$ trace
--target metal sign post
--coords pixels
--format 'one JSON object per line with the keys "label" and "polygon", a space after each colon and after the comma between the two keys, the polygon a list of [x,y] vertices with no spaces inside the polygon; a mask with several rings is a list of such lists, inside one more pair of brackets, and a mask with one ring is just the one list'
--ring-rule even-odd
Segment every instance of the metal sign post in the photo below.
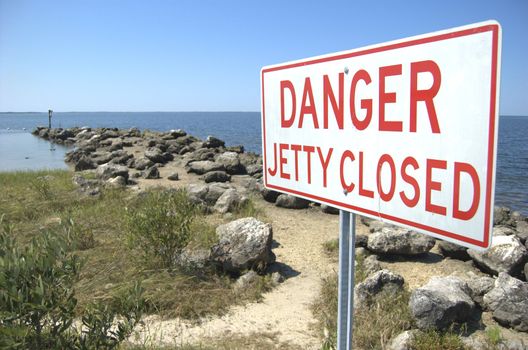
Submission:
{"label": "metal sign post", "polygon": [[338,322],[337,326],[338,336],[337,342],[338,346],[338,350],[347,350],[352,349],[353,329],[354,303],[355,248],[355,224],[356,214],[345,211],[340,209],[340,225],[339,248],[339,272],[338,305]]}

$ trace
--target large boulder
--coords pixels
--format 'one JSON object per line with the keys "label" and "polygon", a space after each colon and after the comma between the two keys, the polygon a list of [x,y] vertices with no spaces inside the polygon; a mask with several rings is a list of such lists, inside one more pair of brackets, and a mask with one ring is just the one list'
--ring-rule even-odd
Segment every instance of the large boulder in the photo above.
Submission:
{"label": "large boulder", "polygon": [[426,253],[430,251],[435,244],[435,239],[412,230],[401,228],[383,227],[381,230],[373,233],[368,236],[367,249],[375,253],[380,254],[415,255]]}
{"label": "large boulder", "polygon": [[187,167],[187,171],[190,173],[194,173],[200,175],[213,171],[225,171],[225,169],[223,165],[212,161],[206,160],[204,161],[194,161],[188,164]]}
{"label": "large boulder", "polygon": [[327,205],[325,204],[321,204],[321,211],[325,213],[334,215],[338,215],[340,211],[339,209],[332,206]]}
{"label": "large boulder", "polygon": [[204,147],[209,148],[214,148],[223,147],[225,144],[225,142],[217,138],[212,136],[208,136],[206,140],[203,144]]}
{"label": "large boulder", "polygon": [[145,170],[145,169],[154,165],[154,161],[153,163],[149,158],[144,157],[140,157],[135,160],[134,165],[135,169],[140,170]]}
{"label": "large boulder", "polygon": [[151,167],[142,172],[142,177],[146,179],[158,179],[160,178],[160,174],[158,169],[155,165]]}
{"label": "large boulder", "polygon": [[205,183],[220,182],[226,182],[230,181],[231,177],[231,176],[224,171],[213,171],[206,173],[203,178]]}
{"label": "large boulder", "polygon": [[470,291],[466,283],[462,279],[452,276],[446,277],[434,277],[425,285],[414,290],[411,295],[409,303],[409,307],[418,327],[425,330],[433,329],[436,330],[442,330],[446,329],[454,323],[462,323],[468,321],[475,309],[475,304],[469,295]]}
{"label": "large boulder", "polygon": [[154,163],[164,163],[168,161],[169,160],[160,148],[156,147],[149,147],[145,152],[145,157],[152,161]]}
{"label": "large boulder", "polygon": [[206,203],[207,204],[212,206],[216,204],[217,200],[228,190],[233,188],[233,187],[227,184],[223,183],[212,183],[208,185],[208,190],[204,198],[204,199]]}
{"label": "large boulder", "polygon": [[497,275],[501,272],[505,272],[511,275],[519,275],[528,258],[528,251],[521,243],[519,239],[514,235],[509,235],[509,236],[497,234],[495,228],[491,246],[489,250],[483,252],[470,249],[469,248],[468,253],[475,263],[479,267],[485,272]]}
{"label": "large boulder", "polygon": [[459,245],[451,242],[445,241],[438,241],[438,247],[440,251],[443,256],[452,258],[464,261],[470,260],[471,258],[467,252],[468,248]]}
{"label": "large boulder", "polygon": [[82,171],[84,170],[95,169],[98,165],[87,156],[83,155],[75,162],[75,171]]}
{"label": "large boulder", "polygon": [[383,291],[387,293],[397,293],[402,287],[404,283],[403,277],[388,270],[384,269],[374,273],[356,286],[354,290],[354,306],[358,308],[367,307],[372,298]]}
{"label": "large boulder", "polygon": [[235,189],[228,189],[219,197],[215,204],[213,208],[216,212],[223,214],[230,212],[243,205],[248,201],[248,198],[239,194]]}
{"label": "large boulder", "polygon": [[478,304],[482,306],[483,304],[483,296],[491,290],[494,286],[495,281],[492,277],[483,277],[473,278],[467,281],[468,286],[470,291],[470,295],[473,300]]}
{"label": "large boulder", "polygon": [[224,167],[227,173],[234,175],[235,174],[240,174],[244,173],[244,168],[240,162],[238,153],[234,152],[225,152],[216,157],[216,162]]}
{"label": "large boulder", "polygon": [[104,180],[108,180],[115,177],[122,176],[127,181],[129,177],[129,172],[127,167],[125,166],[114,164],[107,163],[102,165],[98,166],[96,170],[96,175],[100,178]]}
{"label": "large boulder", "polygon": [[235,220],[227,224],[218,226],[216,232],[219,239],[219,242],[211,248],[211,260],[224,271],[231,273],[239,274],[245,270],[251,269],[263,273],[268,265],[275,261],[275,256],[271,249],[273,237],[272,232],[272,228],[270,224],[266,224],[252,217]]}
{"label": "large boulder", "polygon": [[528,332],[528,283],[519,280],[505,273],[501,272],[495,282],[494,287],[491,291],[484,295],[483,301],[485,306],[493,312],[493,318],[502,325],[507,327],[511,327],[519,331]]}
{"label": "large boulder", "polygon": [[517,221],[516,225],[516,229],[514,234],[518,237],[521,242],[522,243],[526,243],[526,242],[528,239],[528,222],[524,221]]}
{"label": "large boulder", "polygon": [[275,202],[275,205],[279,207],[290,209],[304,209],[309,207],[309,201],[299,197],[294,196],[287,194],[280,194],[277,198]]}
{"label": "large boulder", "polygon": [[281,193],[273,190],[267,189],[264,185],[259,183],[257,186],[259,191],[261,194],[264,200],[271,203],[275,203],[277,199]]}

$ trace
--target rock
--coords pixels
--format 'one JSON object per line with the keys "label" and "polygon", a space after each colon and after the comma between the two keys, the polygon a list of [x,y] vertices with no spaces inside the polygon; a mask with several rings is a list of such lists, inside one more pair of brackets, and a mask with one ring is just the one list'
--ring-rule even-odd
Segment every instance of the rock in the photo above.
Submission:
{"label": "rock", "polygon": [[127,183],[127,181],[124,176],[118,176],[109,179],[105,182],[109,185],[113,187],[125,187]]}
{"label": "rock", "polygon": [[149,167],[153,166],[154,164],[151,160],[145,157],[140,157],[135,160],[134,165],[135,169],[140,170],[144,170]]}
{"label": "rock", "polygon": [[92,154],[92,159],[95,163],[99,165],[107,163],[111,161],[113,157],[111,153],[109,152],[96,152]]}
{"label": "rock", "polygon": [[186,247],[182,252],[177,258],[177,264],[182,267],[188,270],[200,270],[205,268],[209,264],[210,258],[210,251],[205,249],[192,250]]}
{"label": "rock", "polygon": [[228,189],[219,197],[215,204],[213,208],[217,212],[224,214],[230,212],[241,206],[248,201],[248,198],[239,194],[235,189]]}
{"label": "rock", "polygon": [[224,171],[212,171],[207,173],[206,173],[203,178],[205,183],[218,182],[227,182],[231,180],[231,176]]}
{"label": "rock", "polygon": [[494,225],[509,225],[510,221],[510,209],[505,207],[501,207],[495,206],[494,209],[494,217],[493,222],[494,220]]}
{"label": "rock", "polygon": [[524,267],[524,272],[525,280],[528,281],[528,263],[526,263]]}
{"label": "rock", "polygon": [[416,334],[416,330],[408,330],[401,333],[392,339],[390,341],[387,346],[386,350],[412,350],[413,348],[413,342],[415,338]]}
{"label": "rock", "polygon": [[263,273],[268,265],[275,261],[275,256],[271,250],[271,246],[273,237],[271,225],[262,222],[254,218],[250,217],[233,221],[227,224],[218,226],[216,232],[219,239],[219,242],[211,248],[211,260],[224,271],[237,274],[244,270],[250,269]]}
{"label": "rock", "polygon": [[115,164],[110,164],[109,163],[98,166],[96,170],[96,175],[100,178],[104,180],[109,180],[107,179],[118,177],[116,176],[121,176],[126,180],[128,180],[129,175],[128,168],[124,166]]}
{"label": "rock", "polygon": [[233,187],[227,184],[223,183],[212,183],[208,185],[208,189],[207,194],[206,194],[204,199],[207,204],[211,206],[215,204],[220,197],[228,190],[233,188]]}
{"label": "rock", "polygon": [[440,251],[443,256],[452,258],[464,261],[470,260],[471,258],[467,252],[468,248],[459,245],[451,242],[445,241],[439,241],[438,246]]}
{"label": "rock", "polygon": [[169,131],[169,134],[174,138],[182,137],[187,135],[187,134],[184,130],[180,129],[173,129]]}
{"label": "rock", "polygon": [[384,228],[393,229],[398,229],[398,227],[394,225],[377,220],[371,220],[369,223],[369,230],[372,234],[372,232],[380,231]]}
{"label": "rock", "polygon": [[256,175],[257,174],[262,174],[262,165],[252,164],[245,167],[246,171],[246,173],[252,176]]}
{"label": "rock", "polygon": [[212,136],[208,136],[206,140],[203,145],[204,147],[209,148],[214,148],[223,147],[225,144],[225,142],[219,139]]}
{"label": "rock", "polygon": [[155,165],[147,169],[142,173],[142,177],[146,179],[158,179],[160,178],[160,174],[158,169]]}
{"label": "rock", "polygon": [[173,181],[178,181],[179,179],[179,174],[175,172],[171,174],[167,177],[168,180]]}
{"label": "rock", "polygon": [[187,165],[187,171],[190,173],[195,173],[199,175],[202,175],[209,172],[214,171],[224,171],[225,169],[223,165],[207,160],[205,161],[196,161],[192,162]]}
{"label": "rock", "polygon": [[284,277],[279,273],[281,272],[273,272],[270,279],[273,286],[277,286],[278,285],[284,281]]}
{"label": "rock", "polygon": [[128,153],[128,152],[122,150],[118,150],[111,153],[112,158],[111,163],[124,165],[125,164],[131,159],[133,159],[133,155]]}
{"label": "rock", "polygon": [[517,221],[516,226],[516,230],[514,234],[517,236],[522,243],[526,243],[528,240],[528,222],[524,221]]}
{"label": "rock", "polygon": [[381,264],[380,264],[376,255],[371,255],[366,257],[363,261],[363,267],[364,271],[367,276],[371,275],[381,270],[382,270]]}
{"label": "rock", "polygon": [[504,236],[515,235],[516,231],[512,228],[508,226],[498,225],[500,226],[494,226],[493,229],[492,234],[493,232],[493,236]]}
{"label": "rock", "polygon": [[521,270],[524,266],[524,264],[528,258],[528,251],[521,243],[517,237],[513,235],[510,236],[494,235],[492,239],[492,243],[490,249],[484,252],[469,249],[468,253],[479,268],[488,273],[496,275],[501,272],[505,272],[511,275],[516,275],[520,274]]}
{"label": "rock", "polygon": [[225,168],[226,172],[232,175],[237,174],[243,174],[245,169],[240,162],[239,158],[238,153],[234,152],[225,152],[221,154],[216,158],[216,163],[221,164]]}
{"label": "rock", "polygon": [[304,209],[309,207],[309,201],[299,197],[294,196],[287,194],[280,194],[277,198],[275,204],[276,206],[284,208],[293,209]]}
{"label": "rock", "polygon": [[435,239],[412,230],[400,228],[393,229],[388,227],[384,227],[379,231],[373,233],[368,236],[368,240],[367,249],[373,252],[380,254],[416,255],[426,253],[435,245]]}
{"label": "rock", "polygon": [[519,280],[503,272],[501,272],[495,282],[494,287],[491,291],[484,295],[483,301],[485,306],[493,312],[493,318],[502,325],[507,327],[511,327],[519,331],[528,332],[528,283]]}
{"label": "rock", "polygon": [[187,154],[185,158],[187,159],[188,163],[193,162],[191,161],[209,160],[214,161],[214,160],[216,153],[214,149],[200,148],[193,152]]}
{"label": "rock", "polygon": [[157,147],[149,147],[145,152],[144,156],[154,163],[165,163],[166,159],[161,149]]}
{"label": "rock", "polygon": [[402,288],[404,281],[403,277],[388,270],[381,270],[376,272],[357,285],[354,290],[354,306],[358,308],[367,307],[371,299],[378,294],[383,291],[387,293],[396,293]]}
{"label": "rock", "polygon": [[368,236],[366,235],[358,234],[355,238],[355,247],[361,247],[366,248],[368,244]]}
{"label": "rock", "polygon": [[279,195],[281,195],[281,193],[276,191],[265,188],[264,185],[260,184],[259,185],[259,190],[264,200],[271,203],[275,203]]}
{"label": "rock", "polygon": [[427,284],[412,291],[409,303],[409,307],[418,327],[424,330],[444,330],[450,327],[454,323],[462,323],[468,321],[475,309],[475,304],[469,295],[470,291],[466,283],[458,277],[451,276],[445,277],[432,277]]}
{"label": "rock", "polygon": [[495,279],[488,277],[480,277],[478,278],[474,278],[467,281],[467,284],[469,288],[471,298],[478,304],[482,306],[483,304],[483,296],[487,293],[494,287]]}
{"label": "rock", "polygon": [[110,151],[122,150],[123,148],[123,142],[114,142],[109,148]]}
{"label": "rock", "polygon": [[205,204],[205,198],[209,190],[209,186],[204,184],[189,184],[186,189],[189,199],[193,202],[197,204]]}
{"label": "rock", "polygon": [[321,211],[328,214],[337,215],[339,214],[339,209],[325,204],[321,204]]}
{"label": "rock", "polygon": [[235,291],[240,292],[245,290],[251,285],[255,283],[256,283],[259,278],[258,274],[255,271],[251,270],[238,278],[236,282],[234,283],[233,287]]}
{"label": "rock", "polygon": [[82,171],[84,170],[95,169],[97,166],[94,161],[93,161],[88,157],[83,155],[80,158],[75,164],[75,171]]}
{"label": "rock", "polygon": [[244,146],[242,145],[235,145],[237,146],[232,146],[226,147],[226,150],[230,152],[234,152],[239,153],[239,154],[244,153]]}

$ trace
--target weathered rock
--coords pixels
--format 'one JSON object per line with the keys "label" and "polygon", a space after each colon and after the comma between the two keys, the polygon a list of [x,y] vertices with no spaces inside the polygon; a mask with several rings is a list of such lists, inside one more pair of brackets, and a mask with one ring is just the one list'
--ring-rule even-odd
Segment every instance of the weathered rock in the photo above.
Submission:
{"label": "weathered rock", "polygon": [[459,260],[466,261],[471,259],[467,252],[468,248],[461,246],[457,244],[446,241],[439,241],[438,244],[439,249],[442,255],[446,257],[450,257]]}
{"label": "weathered rock", "polygon": [[206,140],[203,145],[204,147],[209,148],[214,148],[223,147],[225,144],[225,142],[217,138],[212,136],[208,136]]}
{"label": "weathered rock", "polygon": [[97,164],[99,165],[107,163],[111,161],[113,157],[111,153],[109,152],[95,152],[90,156],[92,156],[92,160]]}
{"label": "weathered rock", "polygon": [[111,153],[112,158],[110,162],[115,164],[119,164],[124,165],[131,159],[133,158],[133,155],[128,153],[128,152],[122,150],[118,150]]}
{"label": "weathered rock", "polygon": [[205,268],[209,264],[210,258],[210,251],[205,249],[192,250],[186,247],[182,252],[177,258],[177,264],[182,267],[188,270],[194,270],[198,269],[199,270]]}
{"label": "weathered rock", "polygon": [[355,239],[355,247],[361,247],[366,248],[368,244],[368,236],[366,235],[358,234]]}
{"label": "weathered rock", "polygon": [[256,175],[257,174],[262,174],[262,165],[252,164],[245,167],[246,171],[246,173],[252,176]]}
{"label": "weathered rock", "polygon": [[513,235],[509,236],[499,235],[493,235],[492,242],[490,249],[484,252],[469,249],[468,253],[479,268],[488,273],[496,275],[501,272],[505,272],[511,275],[519,275],[528,257],[528,251],[521,243],[517,237]]}
{"label": "weathered rock", "polygon": [[179,174],[176,172],[175,172],[171,174],[167,177],[168,180],[173,181],[178,181],[179,179]]}
{"label": "weathered rock", "polygon": [[216,158],[216,163],[221,164],[225,168],[226,172],[233,175],[236,174],[240,174],[244,173],[244,168],[240,162],[239,158],[238,153],[234,152],[225,152],[221,154]]}
{"label": "weathered rock", "polygon": [[75,171],[80,171],[92,169],[95,169],[97,166],[94,161],[92,161],[89,157],[82,155],[79,159],[75,164]]}
{"label": "weathered rock", "polygon": [[243,205],[248,201],[248,198],[239,194],[235,189],[228,189],[219,197],[215,204],[213,208],[217,212],[224,214],[230,212]]}
{"label": "weathered rock", "polygon": [[238,278],[236,282],[234,283],[233,287],[236,292],[240,292],[245,290],[251,285],[255,283],[256,283],[259,278],[258,274],[255,271],[251,270]]}
{"label": "weathered rock", "polygon": [[414,231],[408,229],[398,228],[393,229],[388,227],[384,227],[379,231],[373,233],[368,236],[368,240],[367,249],[373,252],[380,254],[416,255],[426,253],[435,245],[435,239]]}
{"label": "weathered rock", "polygon": [[122,175],[108,179],[105,183],[113,187],[125,187],[127,183],[127,181],[124,176],[120,176]]}
{"label": "weathered rock", "polygon": [[524,221],[517,221],[516,226],[516,230],[514,234],[517,236],[522,243],[526,243],[526,242],[528,239],[528,222]]}
{"label": "weathered rock", "polygon": [[390,341],[386,349],[389,350],[409,350],[413,349],[413,342],[416,336],[416,330],[408,330],[401,333],[392,339]]}
{"label": "weathered rock", "polygon": [[190,200],[197,204],[205,204],[205,198],[209,190],[209,186],[205,184],[189,184],[186,189],[188,196]]}
{"label": "weathered rock", "polygon": [[164,163],[167,161],[161,149],[157,147],[149,147],[145,152],[145,157],[152,161],[154,163]]}
{"label": "weathered rock", "polygon": [[279,195],[281,195],[281,193],[276,191],[265,188],[264,185],[260,184],[259,183],[258,187],[261,194],[264,200],[271,203],[275,203]]}
{"label": "weathered rock", "polygon": [[484,295],[483,301],[485,306],[493,312],[493,318],[502,325],[507,327],[511,327],[519,331],[528,332],[528,283],[519,280],[505,273],[501,272],[495,282],[494,287],[491,291]]}
{"label": "weathered rock", "polygon": [[367,276],[371,275],[381,270],[382,270],[382,268],[376,255],[370,255],[365,258],[363,262],[363,267],[364,271]]}
{"label": "weathered rock", "polygon": [[384,269],[376,272],[368,277],[362,282],[357,285],[354,290],[354,306],[358,308],[367,307],[372,298],[381,292],[390,293],[396,293],[402,288],[404,281],[403,277],[388,270]]}
{"label": "weathered rock", "polygon": [[205,160],[207,161],[196,161],[192,162],[187,165],[187,171],[190,173],[194,173],[200,175],[213,171],[223,171],[225,170],[224,166],[218,163],[211,161]]}
{"label": "weathered rock", "polygon": [[109,148],[110,151],[122,150],[124,146],[123,147],[123,142],[119,142],[121,141],[112,143],[110,147]]}
{"label": "weathered rock", "polygon": [[271,225],[262,222],[254,218],[250,217],[236,220],[227,224],[218,226],[216,231],[219,241],[216,245],[211,248],[211,260],[224,271],[232,273],[239,273],[244,270],[251,269],[260,272],[264,272],[268,265],[275,261],[275,256],[271,250],[271,246],[273,237]]}
{"label": "weathered rock", "polygon": [[524,272],[525,280],[528,281],[528,263],[526,263],[524,267]]}
{"label": "weathered rock", "polygon": [[335,215],[339,214],[339,209],[325,204],[321,204],[321,211],[325,213]]}
{"label": "weathered rock", "polygon": [[480,277],[478,278],[474,278],[467,281],[468,286],[470,291],[470,295],[473,300],[478,304],[482,306],[483,304],[483,296],[487,293],[494,287],[495,279],[488,277]]}
{"label": "weathered rock", "polygon": [[510,209],[505,207],[501,207],[495,206],[494,209],[494,225],[509,225],[511,224],[510,219]]}
{"label": "weathered rock", "polygon": [[185,156],[188,162],[189,163],[193,161],[209,160],[214,161],[214,159],[216,154],[215,149],[201,148],[189,153]]}
{"label": "weathered rock", "polygon": [[446,277],[434,277],[425,285],[412,291],[411,297],[409,303],[409,307],[418,327],[425,330],[432,329],[439,330],[443,330],[449,327],[453,323],[462,323],[468,321],[475,309],[475,304],[469,295],[470,291],[466,283],[459,278],[452,276]]}
{"label": "weathered rock", "polygon": [[222,195],[228,190],[233,188],[233,187],[227,184],[223,183],[212,183],[208,185],[208,190],[206,194],[204,199],[207,204],[213,206]]}
{"label": "weathered rock", "polygon": [[283,282],[284,282],[284,278],[281,274],[280,272],[273,272],[271,275],[271,284],[274,286],[276,286]]}
{"label": "weathered rock", "polygon": [[280,194],[277,198],[275,204],[276,206],[289,209],[304,209],[309,207],[309,201],[299,197],[294,196],[287,194]]}
{"label": "weathered rock", "polygon": [[96,170],[96,175],[100,178],[104,180],[109,180],[107,179],[118,177],[116,176],[121,176],[126,180],[128,180],[129,175],[128,168],[124,166],[120,165],[107,163],[102,165],[98,166]]}
{"label": "weathered rock", "polygon": [[182,137],[187,135],[187,134],[184,130],[180,129],[173,129],[169,131],[169,134],[174,138]]}
{"label": "weathered rock", "polygon": [[146,169],[142,174],[142,177],[146,179],[158,179],[160,178],[160,174],[157,165],[156,167],[155,165],[151,167]]}
{"label": "weathered rock", "polygon": [[140,170],[144,170],[149,167],[150,167],[155,164],[149,159],[145,157],[140,157],[135,160],[134,165],[135,169]]}
{"label": "weathered rock", "polygon": [[224,171],[212,171],[207,173],[206,173],[203,178],[205,183],[218,182],[227,182],[231,180],[231,176]]}

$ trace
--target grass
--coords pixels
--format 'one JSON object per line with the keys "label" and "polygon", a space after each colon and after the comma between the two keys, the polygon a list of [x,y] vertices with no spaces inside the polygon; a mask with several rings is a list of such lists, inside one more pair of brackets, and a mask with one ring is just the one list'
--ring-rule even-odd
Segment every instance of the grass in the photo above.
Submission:
{"label": "grass", "polygon": [[[409,290],[403,289],[396,294],[383,292],[374,297],[369,303],[369,307],[355,310],[354,317],[354,331],[353,336],[354,348],[363,349],[385,349],[392,338],[405,331],[414,328],[412,316],[408,307],[410,295]],[[312,306],[312,311],[318,321],[318,328],[323,338],[323,349],[336,349],[337,335],[338,279],[337,273],[323,279],[319,298]],[[432,331],[417,333],[412,345],[412,350],[438,350],[442,349],[453,350],[464,349],[460,336],[452,331],[443,333]],[[360,255],[356,257],[355,283],[360,283],[368,277],[363,264],[364,256]],[[337,259],[338,255],[338,240],[331,240],[323,244],[324,251],[332,258]],[[501,338],[492,332],[488,337],[497,341]]]}
{"label": "grass", "polygon": [[[131,227],[125,209],[137,204],[137,196],[124,189],[104,189],[99,197],[80,196],[71,180],[73,173],[66,171],[40,171],[30,172],[0,173],[0,216],[4,214],[4,220],[15,226],[13,233],[22,244],[44,231],[49,230],[76,237],[75,253],[84,260],[79,280],[75,285],[79,313],[95,301],[112,301],[136,281],[142,282],[148,312],[166,316],[190,319],[212,314],[223,314],[232,304],[258,300],[269,284],[265,277],[261,277],[258,283],[242,294],[235,294],[232,287],[234,280],[211,269],[196,271],[181,271],[177,268],[161,268],[142,263],[137,250],[127,248],[125,238]],[[199,215],[190,226],[189,246],[193,249],[209,249],[216,241],[214,216]],[[239,215],[258,214],[258,209],[250,202],[247,207],[241,208]]]}

